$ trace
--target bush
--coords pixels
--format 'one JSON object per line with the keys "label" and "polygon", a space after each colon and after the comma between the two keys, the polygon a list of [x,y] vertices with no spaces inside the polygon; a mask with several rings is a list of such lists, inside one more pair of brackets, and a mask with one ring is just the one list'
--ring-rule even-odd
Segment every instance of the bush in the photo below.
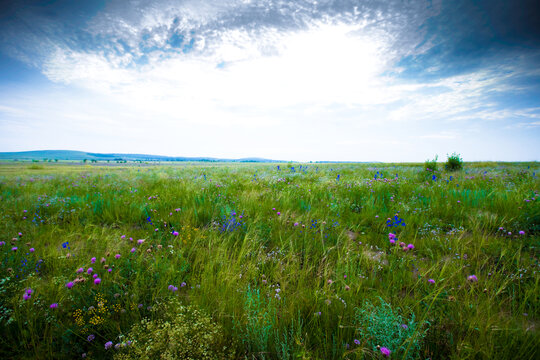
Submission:
{"label": "bush", "polygon": [[212,321],[209,316],[193,307],[173,304],[173,309],[168,308],[163,313],[171,311],[174,315],[165,319],[154,320],[144,319],[138,324],[133,326],[126,339],[132,341],[131,345],[120,347],[121,351],[114,356],[114,360],[143,359],[221,359],[232,358],[233,354],[229,348],[221,326]]}
{"label": "bush", "polygon": [[375,306],[367,301],[361,309],[356,309],[355,323],[359,326],[357,330],[364,341],[375,353],[379,352],[378,348],[385,347],[391,351],[392,358],[410,360],[419,358],[422,343],[427,331],[428,322],[419,323],[414,321],[416,320],[413,313],[410,320],[403,319],[399,312],[400,309],[393,310],[391,305],[380,299],[380,306]]}
{"label": "bush", "polygon": [[461,170],[463,166],[463,161],[459,154],[455,153],[451,154],[453,155],[447,156],[447,160],[445,164],[445,170],[450,171],[454,171]]}
{"label": "bush", "polygon": [[437,171],[437,162],[438,156],[437,154],[433,160],[429,160],[429,159],[425,161],[424,167],[426,171]]}

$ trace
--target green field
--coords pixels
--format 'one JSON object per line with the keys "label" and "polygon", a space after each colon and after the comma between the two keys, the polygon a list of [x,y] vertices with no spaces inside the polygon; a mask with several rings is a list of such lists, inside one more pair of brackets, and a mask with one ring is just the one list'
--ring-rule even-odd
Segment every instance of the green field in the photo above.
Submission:
{"label": "green field", "polygon": [[538,359],[540,355],[540,263],[540,167],[538,163],[466,163],[462,172],[429,172],[420,164],[218,164],[198,163],[89,165],[5,162],[0,164],[0,358],[43,359],[101,358],[130,359],[403,359]]}

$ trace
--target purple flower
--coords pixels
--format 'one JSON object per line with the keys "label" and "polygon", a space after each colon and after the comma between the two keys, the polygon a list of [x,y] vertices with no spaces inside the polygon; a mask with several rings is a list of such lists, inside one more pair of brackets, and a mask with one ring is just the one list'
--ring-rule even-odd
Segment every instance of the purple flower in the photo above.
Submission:
{"label": "purple flower", "polygon": [[93,267],[92,269],[91,267],[87,269],[87,273],[90,274],[93,272]]}
{"label": "purple flower", "polygon": [[471,275],[469,276],[468,276],[467,280],[471,282],[478,282],[478,279],[476,275]]}
{"label": "purple flower", "polygon": [[94,279],[98,278],[98,274],[94,274],[93,277]]}
{"label": "purple flower", "polygon": [[95,335],[92,334],[87,337],[87,341],[90,342],[94,340],[95,339]]}
{"label": "purple flower", "polygon": [[120,254],[116,254],[115,257],[117,259],[118,259],[122,256]]}
{"label": "purple flower", "polygon": [[25,292],[23,295],[23,298],[25,301],[30,299],[31,298],[31,294],[30,296],[29,294]]}
{"label": "purple flower", "polygon": [[113,344],[111,343],[113,342],[108,341],[110,342],[105,343],[105,348],[106,350],[111,348]]}
{"label": "purple flower", "polygon": [[354,339],[353,341],[356,345],[360,345],[360,341],[358,339]]}
{"label": "purple flower", "polygon": [[401,327],[406,330],[408,329],[408,326],[406,324],[402,324]]}
{"label": "purple flower", "polygon": [[91,263],[95,263],[96,262],[96,258],[94,257],[91,258]]}
{"label": "purple flower", "polygon": [[101,279],[100,278],[96,278],[94,281],[94,284],[99,285],[101,283]]}
{"label": "purple flower", "polygon": [[111,271],[112,273],[112,268],[109,268],[107,271],[110,273]]}
{"label": "purple flower", "polygon": [[69,289],[71,289],[74,285],[74,283],[70,281],[71,282],[68,282],[65,286]]}
{"label": "purple flower", "polygon": [[277,212],[277,215],[280,216],[282,214],[279,212]]}
{"label": "purple flower", "polygon": [[19,249],[16,247],[12,247],[11,251],[12,249],[12,251],[16,251]]}
{"label": "purple flower", "polygon": [[186,285],[185,281],[184,283],[183,281],[181,284],[181,287],[185,287]]}
{"label": "purple flower", "polygon": [[34,248],[30,248],[29,250],[32,254],[35,250]]}
{"label": "purple flower", "polygon": [[33,291],[31,288],[29,288],[26,290],[26,294],[31,295]]}
{"label": "purple flower", "polygon": [[84,272],[84,268],[80,267],[82,268],[77,269],[76,273],[80,273]]}
{"label": "purple flower", "polygon": [[0,241],[0,246],[1,246],[5,245],[5,241]]}
{"label": "purple flower", "polygon": [[50,306],[51,309],[55,309],[58,308],[58,303],[52,303]]}
{"label": "purple flower", "polygon": [[434,284],[435,284],[435,280],[433,279],[429,279],[428,282]]}
{"label": "purple flower", "polygon": [[408,246],[407,246],[409,250],[413,250],[414,249],[414,245],[412,244],[408,244]]}
{"label": "purple flower", "polygon": [[127,236],[123,235],[122,234],[121,239],[125,239],[126,237]]}
{"label": "purple flower", "polygon": [[178,236],[180,234],[176,231],[173,231],[172,235],[174,236]]}
{"label": "purple flower", "polygon": [[179,289],[175,286],[171,285],[169,285],[168,288],[170,291],[174,292],[178,290]]}
{"label": "purple flower", "polygon": [[131,253],[135,253],[136,249],[137,248],[132,248],[131,251]]}
{"label": "purple flower", "polygon": [[296,227],[300,224],[297,222],[295,222],[294,225]]}
{"label": "purple flower", "polygon": [[525,235],[525,233],[522,229],[520,232],[519,230],[519,235]]}
{"label": "purple flower", "polygon": [[380,350],[383,356],[385,357],[389,357],[391,353],[391,350],[385,347],[381,347]]}
{"label": "purple flower", "polygon": [[396,235],[392,233],[390,233],[388,234],[389,240],[394,240],[396,239]]}
{"label": "purple flower", "polygon": [[140,239],[138,240],[137,241],[137,242],[139,245],[144,243],[145,240],[144,239]]}

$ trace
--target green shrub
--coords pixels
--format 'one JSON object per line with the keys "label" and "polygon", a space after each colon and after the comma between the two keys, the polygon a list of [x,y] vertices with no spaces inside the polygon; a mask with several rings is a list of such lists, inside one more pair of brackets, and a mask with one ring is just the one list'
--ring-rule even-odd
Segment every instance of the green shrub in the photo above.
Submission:
{"label": "green shrub", "polygon": [[428,322],[419,323],[415,322],[414,314],[412,314],[410,320],[403,319],[399,313],[400,309],[393,310],[391,305],[380,299],[380,305],[376,306],[366,301],[365,305],[360,309],[356,309],[355,323],[358,326],[357,331],[365,343],[375,352],[379,352],[378,347],[385,347],[391,351],[392,358],[407,359],[414,359],[419,358],[422,343],[427,331]]}
{"label": "green shrub", "polygon": [[424,169],[427,171],[436,171],[437,169],[437,163],[438,155],[436,155],[434,159],[430,160],[429,159],[425,161],[424,165]]}
{"label": "green shrub", "polygon": [[114,360],[143,359],[222,359],[231,358],[233,354],[224,336],[222,327],[214,322],[210,317],[201,311],[191,306],[183,306],[173,303],[173,309],[169,306],[163,314],[172,312],[173,316],[162,319],[154,320],[144,319],[139,323],[133,326],[125,340],[132,341],[131,345],[121,347],[120,352],[114,355]]}
{"label": "green shrub", "polygon": [[453,155],[447,156],[447,160],[445,164],[445,170],[450,171],[454,171],[461,170],[463,166],[463,161],[459,154],[455,153],[451,154]]}

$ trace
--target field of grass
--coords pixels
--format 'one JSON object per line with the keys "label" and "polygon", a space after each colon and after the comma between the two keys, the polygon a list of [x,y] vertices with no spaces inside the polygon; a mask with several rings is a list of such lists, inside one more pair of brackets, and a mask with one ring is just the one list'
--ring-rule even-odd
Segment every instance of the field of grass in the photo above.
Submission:
{"label": "field of grass", "polygon": [[540,200],[539,163],[466,163],[462,172],[426,172],[421,164],[236,164],[179,163],[160,166],[144,164],[113,166],[7,162],[0,165],[0,358],[177,359],[534,359],[540,358]]}

